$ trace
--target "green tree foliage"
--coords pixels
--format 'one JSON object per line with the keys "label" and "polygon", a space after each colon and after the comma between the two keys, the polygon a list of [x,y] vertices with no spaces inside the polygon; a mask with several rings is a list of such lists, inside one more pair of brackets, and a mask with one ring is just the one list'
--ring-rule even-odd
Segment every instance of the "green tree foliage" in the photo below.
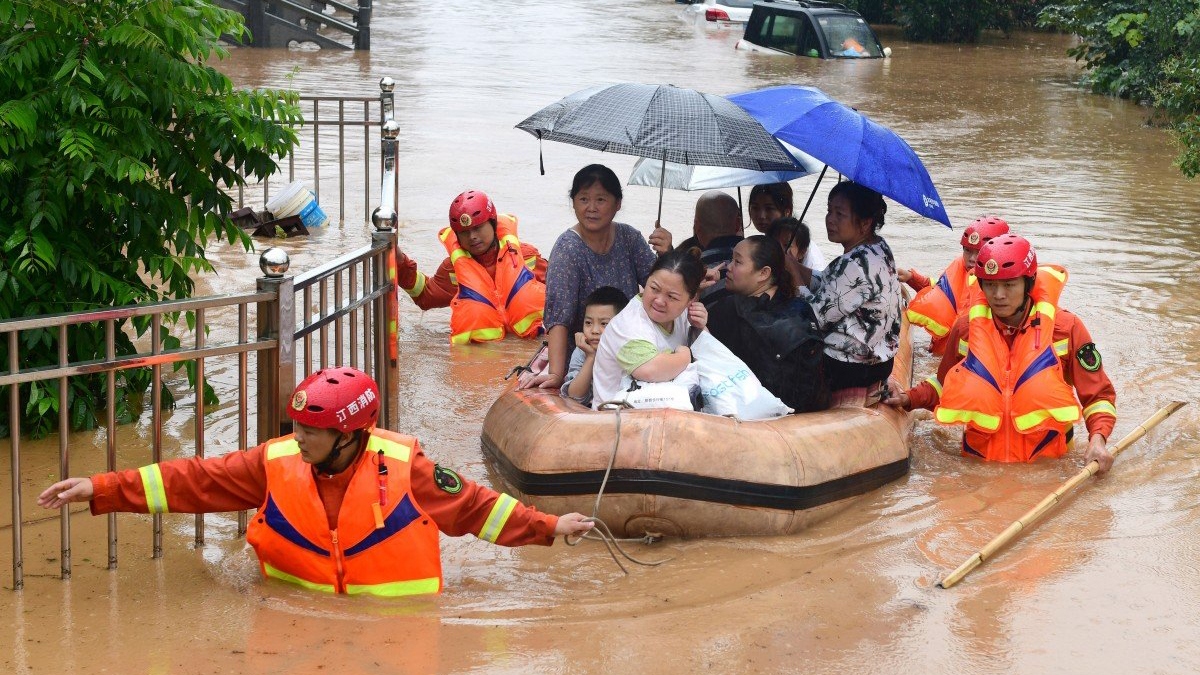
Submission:
{"label": "green tree foliage", "polygon": [[1046,0],[979,0],[968,2],[957,0],[899,0],[893,3],[885,3],[893,6],[891,12],[909,40],[923,42],[976,42],[984,29],[997,29],[1007,33],[1014,29],[1032,27]]}
{"label": "green tree foliage", "polygon": [[1084,81],[1095,92],[1118,96],[1155,106],[1157,115],[1172,131],[1182,149],[1176,163],[1189,178],[1200,174],[1200,0],[1132,0],[1126,1],[1076,0],[1047,6],[1040,16],[1041,24],[1073,33],[1080,37],[1080,44],[1069,51],[1088,70]]}
{"label": "green tree foliage", "polygon": [[[220,188],[271,175],[296,143],[294,127],[301,119],[294,92],[234,90],[231,81],[208,63],[227,54],[217,43],[221,34],[244,35],[243,17],[198,0],[0,0],[0,221],[0,318],[76,311],[186,297],[193,291],[195,275],[213,271],[203,249],[213,237],[250,246],[250,239],[229,221],[232,199]],[[68,402],[59,402],[57,384],[35,385],[28,391],[23,428],[38,435],[56,427],[58,406],[68,405],[74,429],[92,427],[102,391],[95,378],[73,378]],[[25,331],[19,347],[23,367],[57,363],[57,336],[45,331]],[[70,361],[104,357],[103,326],[96,325],[69,335]],[[149,375],[129,370],[121,375],[122,405],[148,385]],[[117,353],[131,353],[133,335],[145,334],[147,323],[118,327]],[[7,343],[0,346],[0,369],[7,369]],[[0,432],[5,425],[8,405],[0,406]],[[174,345],[163,328],[166,347]]]}

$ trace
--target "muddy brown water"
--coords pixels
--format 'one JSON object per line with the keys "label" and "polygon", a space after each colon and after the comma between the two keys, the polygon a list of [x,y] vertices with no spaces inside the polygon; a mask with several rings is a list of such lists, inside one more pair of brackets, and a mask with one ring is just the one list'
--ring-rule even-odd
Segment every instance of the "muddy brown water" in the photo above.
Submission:
{"label": "muddy brown water", "polygon": [[[1027,466],[986,465],[957,457],[954,434],[922,418],[912,436],[912,472],[798,537],[671,541],[635,552],[671,562],[623,576],[597,545],[507,550],[468,539],[444,539],[446,590],[440,597],[394,602],[319,596],[259,581],[256,564],[228,515],[208,516],[208,545],[191,546],[191,516],[168,516],[165,558],[151,561],[148,517],[120,516],[120,568],[106,571],[103,518],[73,515],[75,578],[60,581],[57,515],[35,510],[32,498],[57,474],[57,440],[24,444],[25,591],[0,590],[0,670],[7,672],[215,673],[220,672],[474,673],[863,672],[911,673],[1006,672],[1186,673],[1200,670],[1200,472],[1199,409],[1192,404],[1122,456],[1112,474],[1075,495],[1058,513],[950,591],[935,588],[936,581],[1079,468],[1078,457]],[[503,209],[520,215],[523,238],[546,251],[573,219],[565,194],[575,169],[600,161],[627,175],[634,159],[546,143],[546,176],[539,176],[537,141],[511,127],[532,111],[584,86],[624,80],[671,83],[723,94],[785,82],[813,84],[894,128],[922,155],[957,226],[983,213],[998,213],[1035,241],[1042,260],[1062,263],[1072,271],[1063,304],[1085,318],[1119,392],[1119,437],[1169,399],[1197,399],[1200,191],[1169,165],[1176,149],[1136,105],[1078,91],[1066,36],[988,36],[980,46],[914,46],[885,31],[894,56],[888,61],[822,62],[734,52],[737,31],[687,23],[671,2],[504,0],[493,2],[379,3],[371,53],[237,50],[221,67],[243,86],[293,86],[308,94],[374,95],[380,76],[396,78],[401,124],[401,245],[429,271],[443,256],[435,237],[451,197],[468,188],[485,189]],[[491,483],[478,441],[482,418],[510,366],[527,359],[527,343],[447,349],[447,311],[420,312],[403,302],[398,410],[403,431],[416,434],[436,460]],[[955,254],[958,236],[893,204],[884,233],[902,263],[936,274]],[[366,228],[345,224],[285,244],[301,271],[367,241]],[[256,256],[217,245],[218,276],[200,279],[200,292],[253,288]],[[629,188],[619,219],[648,231],[657,204],[653,188]],[[118,429],[123,467],[147,462],[148,419]],[[236,412],[222,406],[211,414],[208,453],[228,452],[236,446]],[[73,473],[101,468],[102,431],[71,437]],[[695,194],[667,192],[663,218],[678,240],[688,234]],[[190,452],[190,398],[166,418],[167,453]],[[6,545],[0,559],[5,587],[11,560]],[[824,212],[822,191],[809,221],[819,223]],[[936,365],[926,356],[915,364],[920,376]],[[209,372],[228,375],[232,366],[213,362]]]}

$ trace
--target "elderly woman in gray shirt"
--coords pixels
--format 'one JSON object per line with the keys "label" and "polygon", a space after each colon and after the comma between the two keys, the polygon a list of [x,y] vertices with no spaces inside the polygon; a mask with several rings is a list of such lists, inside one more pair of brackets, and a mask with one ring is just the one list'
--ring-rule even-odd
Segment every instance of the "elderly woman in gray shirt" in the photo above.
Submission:
{"label": "elderly woman in gray shirt", "polygon": [[646,280],[657,256],[671,249],[672,235],[665,228],[657,227],[647,240],[632,226],[614,221],[622,200],[621,182],[612,170],[602,165],[587,165],[576,173],[569,193],[578,223],[559,236],[551,251],[546,278],[547,291],[543,321],[549,347],[548,368],[535,376],[523,379],[518,387],[560,389],[565,376],[572,345],[572,336],[582,328],[583,301],[594,290],[603,286],[613,286],[629,297],[635,296]]}

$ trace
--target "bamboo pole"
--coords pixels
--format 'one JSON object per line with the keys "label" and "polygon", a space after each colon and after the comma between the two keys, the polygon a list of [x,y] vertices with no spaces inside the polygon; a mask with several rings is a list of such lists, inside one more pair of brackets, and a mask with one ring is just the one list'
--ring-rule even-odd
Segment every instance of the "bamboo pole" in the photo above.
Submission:
{"label": "bamboo pole", "polygon": [[[949,588],[957,583],[973,570],[992,556],[1020,533],[1038,521],[1060,502],[1062,497],[1096,473],[1099,468],[1098,463],[1094,460],[1016,521],[1009,525],[1003,532],[974,554],[938,584],[943,588]],[[1185,402],[1175,401],[1163,407],[1118,442],[1110,451],[1114,458],[1122,452],[1130,445],[1143,437],[1150,430],[1185,405]]]}

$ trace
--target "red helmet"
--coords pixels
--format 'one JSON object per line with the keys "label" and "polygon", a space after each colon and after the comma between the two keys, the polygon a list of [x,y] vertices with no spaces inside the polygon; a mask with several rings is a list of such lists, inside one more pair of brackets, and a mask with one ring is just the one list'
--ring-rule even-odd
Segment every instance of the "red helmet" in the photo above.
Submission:
{"label": "red helmet", "polygon": [[460,194],[453,200],[449,210],[449,219],[452,230],[456,233],[497,219],[497,211],[491,199],[484,192],[471,190]]}
{"label": "red helmet", "polygon": [[302,381],[296,388],[288,409],[288,416],[296,422],[312,427],[347,432],[371,427],[377,419],[380,405],[380,397],[377,385],[369,375],[357,369],[346,367],[335,367],[319,370]]}
{"label": "red helmet", "polygon": [[1012,234],[1002,234],[985,243],[980,250],[974,270],[976,277],[981,280],[1006,280],[1024,277],[1035,277],[1037,270],[1036,252],[1025,238]]}
{"label": "red helmet", "polygon": [[997,236],[1009,233],[1009,226],[1006,221],[996,216],[988,216],[978,217],[965,229],[961,238],[961,245],[965,248],[977,251],[988,241]]}

